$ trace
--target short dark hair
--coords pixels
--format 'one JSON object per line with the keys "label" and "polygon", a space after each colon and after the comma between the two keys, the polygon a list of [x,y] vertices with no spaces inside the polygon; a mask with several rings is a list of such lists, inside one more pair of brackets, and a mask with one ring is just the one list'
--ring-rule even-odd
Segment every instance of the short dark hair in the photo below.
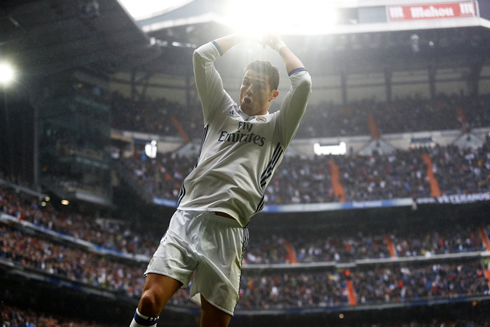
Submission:
{"label": "short dark hair", "polygon": [[279,85],[279,73],[278,68],[272,65],[269,61],[265,61],[255,60],[247,65],[244,70],[246,72],[247,70],[251,70],[259,73],[263,73],[267,75],[269,77],[268,80],[271,90],[277,90]]}

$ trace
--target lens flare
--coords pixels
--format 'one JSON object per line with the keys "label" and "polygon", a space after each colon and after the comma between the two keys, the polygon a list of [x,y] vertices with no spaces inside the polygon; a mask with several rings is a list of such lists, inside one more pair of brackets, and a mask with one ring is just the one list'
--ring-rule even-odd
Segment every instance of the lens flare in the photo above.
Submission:
{"label": "lens flare", "polygon": [[302,0],[300,5],[297,0],[270,0],[266,1],[260,0],[250,0],[246,1],[236,0],[229,0],[226,2],[225,15],[225,22],[237,32],[253,36],[261,34],[274,33],[285,35],[315,35],[328,33],[335,24],[337,20],[337,16],[335,8],[330,4],[315,0]]}
{"label": "lens flare", "polygon": [[15,73],[13,68],[10,64],[6,63],[0,63],[0,84],[8,85],[11,81],[13,81]]}

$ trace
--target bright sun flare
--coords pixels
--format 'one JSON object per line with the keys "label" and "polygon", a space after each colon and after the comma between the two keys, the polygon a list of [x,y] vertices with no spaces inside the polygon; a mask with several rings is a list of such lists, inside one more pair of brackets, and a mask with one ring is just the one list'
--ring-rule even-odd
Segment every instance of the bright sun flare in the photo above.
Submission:
{"label": "bright sun flare", "polygon": [[322,34],[328,32],[336,22],[336,18],[335,11],[330,4],[315,0],[303,0],[299,2],[296,0],[250,0],[246,1],[238,0],[227,0],[226,5],[225,12],[227,24],[239,32],[255,35],[261,33],[300,34]]}

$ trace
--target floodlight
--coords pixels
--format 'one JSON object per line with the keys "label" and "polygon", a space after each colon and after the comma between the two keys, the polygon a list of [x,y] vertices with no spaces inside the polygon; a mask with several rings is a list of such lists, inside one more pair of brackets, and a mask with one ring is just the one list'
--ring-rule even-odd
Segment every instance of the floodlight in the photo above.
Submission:
{"label": "floodlight", "polygon": [[13,67],[9,64],[5,62],[1,63],[0,64],[0,84],[7,85],[12,81],[13,81],[15,73]]}
{"label": "floodlight", "polygon": [[314,146],[314,153],[319,156],[324,155],[343,155],[347,152],[346,143],[344,142],[340,142],[337,144],[331,144],[323,145],[319,143],[315,143]]}
{"label": "floodlight", "polygon": [[152,140],[151,143],[146,144],[145,147],[145,154],[150,158],[156,158],[157,152],[157,142],[156,140]]}

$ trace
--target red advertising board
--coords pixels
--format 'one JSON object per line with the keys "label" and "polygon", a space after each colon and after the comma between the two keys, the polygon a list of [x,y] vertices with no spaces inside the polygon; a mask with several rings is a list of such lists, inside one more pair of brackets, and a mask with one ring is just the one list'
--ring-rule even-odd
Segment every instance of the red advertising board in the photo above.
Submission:
{"label": "red advertising board", "polygon": [[474,17],[478,16],[477,10],[477,5],[476,1],[462,1],[458,2],[411,5],[387,6],[387,16],[389,21],[409,21],[418,20],[437,19],[460,18]]}

